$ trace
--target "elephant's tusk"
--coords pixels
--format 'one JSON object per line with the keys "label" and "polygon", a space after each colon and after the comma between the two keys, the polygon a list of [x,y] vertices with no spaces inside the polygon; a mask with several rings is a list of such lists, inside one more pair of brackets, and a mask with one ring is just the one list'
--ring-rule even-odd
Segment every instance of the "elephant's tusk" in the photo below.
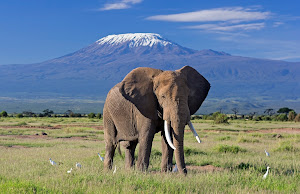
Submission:
{"label": "elephant's tusk", "polygon": [[176,150],[176,149],[171,140],[169,129],[167,121],[165,119],[164,123],[164,127],[165,135],[167,141],[169,145],[172,149]]}
{"label": "elephant's tusk", "polygon": [[197,143],[201,143],[201,141],[194,127],[191,122],[190,120],[188,123],[188,125],[190,129],[193,133],[196,138],[196,140],[199,142]]}

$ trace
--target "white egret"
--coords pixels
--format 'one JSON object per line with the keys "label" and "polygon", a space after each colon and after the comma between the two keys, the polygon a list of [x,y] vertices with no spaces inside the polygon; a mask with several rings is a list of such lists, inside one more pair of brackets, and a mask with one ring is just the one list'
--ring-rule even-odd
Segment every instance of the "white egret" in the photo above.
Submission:
{"label": "white egret", "polygon": [[104,161],[104,157],[102,157],[98,152],[98,155],[101,161],[103,162]]}
{"label": "white egret", "polygon": [[76,162],[76,168],[79,169],[77,168],[81,169],[82,167],[82,165],[80,163]]}
{"label": "white egret", "polygon": [[268,165],[266,173],[263,175],[263,179],[267,179],[266,178],[268,175],[270,167]]}
{"label": "white egret", "polygon": [[67,173],[71,173],[72,172],[72,168],[68,171],[67,172]]}
{"label": "white egret", "polygon": [[55,162],[50,158],[49,157],[50,164],[53,165],[57,165],[56,162]]}
{"label": "white egret", "polygon": [[172,172],[178,172],[177,164],[175,164],[175,165]]}
{"label": "white egret", "polygon": [[269,157],[270,155],[265,149],[266,156]]}
{"label": "white egret", "polygon": [[114,175],[116,172],[116,164],[113,172]]}

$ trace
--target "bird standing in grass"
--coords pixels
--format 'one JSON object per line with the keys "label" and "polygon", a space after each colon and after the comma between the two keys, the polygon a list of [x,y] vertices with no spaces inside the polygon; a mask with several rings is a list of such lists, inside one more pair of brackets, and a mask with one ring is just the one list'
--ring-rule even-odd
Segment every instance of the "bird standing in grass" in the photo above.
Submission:
{"label": "bird standing in grass", "polygon": [[113,172],[114,175],[116,172],[116,164]]}
{"label": "bird standing in grass", "polygon": [[267,179],[266,178],[268,175],[270,167],[268,165],[266,173],[263,175],[263,179]]}
{"label": "bird standing in grass", "polygon": [[67,172],[67,173],[71,173],[72,172],[72,168],[68,171]]}
{"label": "bird standing in grass", "polygon": [[102,161],[103,163],[104,159],[98,152],[98,155],[101,161]]}
{"label": "bird standing in grass", "polygon": [[269,157],[270,155],[265,149],[266,156]]}
{"label": "bird standing in grass", "polygon": [[53,164],[53,166],[58,164],[55,163],[57,162],[54,162],[50,157],[49,160],[52,166]]}
{"label": "bird standing in grass", "polygon": [[82,167],[82,165],[80,163],[76,162],[76,167],[77,169],[81,169]]}

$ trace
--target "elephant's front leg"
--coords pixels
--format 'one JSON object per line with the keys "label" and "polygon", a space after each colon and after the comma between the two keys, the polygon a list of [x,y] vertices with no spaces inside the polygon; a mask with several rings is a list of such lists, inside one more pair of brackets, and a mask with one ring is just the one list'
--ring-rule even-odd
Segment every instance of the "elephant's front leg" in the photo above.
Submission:
{"label": "elephant's front leg", "polygon": [[[162,148],[162,157],[161,168],[161,172],[162,172],[172,171],[173,163],[172,165],[173,160],[173,156],[174,150],[169,146],[168,145],[167,141],[164,134],[164,131],[161,132],[162,140],[161,138]],[[171,134],[171,138],[172,140],[172,136]]]}
{"label": "elephant's front leg", "polygon": [[155,132],[154,130],[147,130],[146,134],[145,132],[140,138],[139,136],[139,146],[138,163],[137,161],[138,168],[139,170],[144,171],[148,169],[150,156],[151,152],[152,144]]}

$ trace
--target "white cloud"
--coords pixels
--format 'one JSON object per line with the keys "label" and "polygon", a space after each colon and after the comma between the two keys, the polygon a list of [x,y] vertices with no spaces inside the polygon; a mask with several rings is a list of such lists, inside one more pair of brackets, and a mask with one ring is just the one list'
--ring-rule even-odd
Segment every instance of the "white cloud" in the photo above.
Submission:
{"label": "white cloud", "polygon": [[122,1],[118,1],[114,3],[108,3],[103,6],[104,7],[99,9],[102,11],[113,10],[123,9],[127,9],[131,7],[132,5],[137,4],[142,2],[144,0],[120,0]]}
{"label": "white cloud", "polygon": [[235,22],[263,20],[268,18],[272,15],[271,14],[270,12],[266,12],[258,11],[253,9],[240,7],[229,7],[225,8],[219,8],[215,9],[203,10],[192,12],[164,15],[157,15],[148,17],[147,19],[150,20],[166,21],[173,22],[224,22],[226,21],[231,22]]}
{"label": "white cloud", "polygon": [[252,23],[248,24],[240,24],[236,25],[218,24],[204,24],[200,25],[190,26],[185,27],[185,28],[192,29],[198,29],[210,31],[217,31],[215,32],[221,31],[221,32],[241,30],[245,31],[254,30],[259,30],[265,27],[265,23]]}

